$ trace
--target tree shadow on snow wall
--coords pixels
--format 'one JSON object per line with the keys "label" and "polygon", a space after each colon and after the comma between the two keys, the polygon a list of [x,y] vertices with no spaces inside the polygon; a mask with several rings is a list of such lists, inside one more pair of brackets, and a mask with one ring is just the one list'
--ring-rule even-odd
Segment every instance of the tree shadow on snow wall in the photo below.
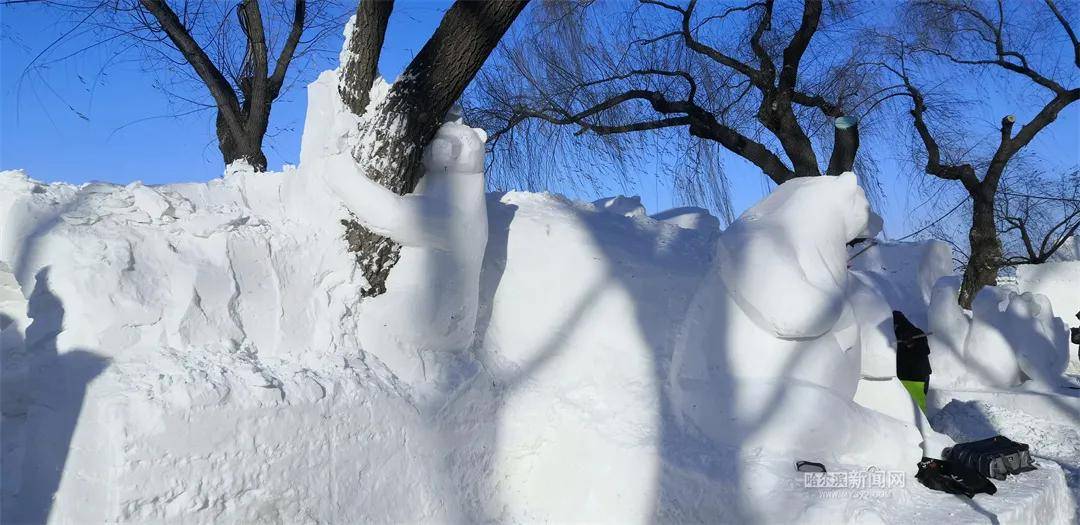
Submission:
{"label": "tree shadow on snow wall", "polygon": [[[48,519],[65,470],[73,438],[89,383],[108,367],[108,359],[91,351],[78,348],[58,353],[57,338],[64,328],[65,311],[61,300],[49,287],[49,268],[45,267],[35,275],[35,284],[28,301],[27,316],[33,320],[27,328],[24,341],[26,377],[17,384],[5,385],[4,394],[14,394],[26,400],[24,405],[4,414],[4,473],[3,488],[5,503],[2,510],[2,523],[45,523]],[[5,365],[11,364],[20,345],[16,344],[2,349]]]}
{"label": "tree shadow on snow wall", "polygon": [[[664,521],[698,521],[704,516],[684,509],[712,508],[721,513],[705,518],[712,522],[741,523],[762,521],[741,492],[750,480],[739,458],[739,448],[753,444],[730,439],[724,449],[695,432],[677,424],[676,410],[669,387],[673,348],[681,326],[660,322],[656,319],[686,320],[698,289],[712,262],[704,261],[700,274],[678,270],[666,272],[667,279],[642,279],[634,262],[677,256],[666,252],[673,246],[694,246],[711,255],[718,233],[672,227],[667,239],[634,232],[635,224],[624,216],[569,207],[600,253],[606,275],[578,294],[578,302],[565,305],[564,321],[510,377],[490,377],[494,388],[508,392],[533,378],[544,365],[573,350],[567,343],[582,326],[604,291],[616,287],[626,292],[632,301],[637,328],[648,350],[657,397],[655,404],[658,442],[654,445],[661,458],[652,494],[628,495],[632,498],[651,498],[653,517]],[[477,349],[482,352],[491,318],[492,303],[506,269],[508,234],[517,207],[492,200],[489,206],[490,233],[481,280],[481,308],[477,324]],[[731,365],[725,363],[728,341],[715,341],[712,350],[723,356],[711,372],[719,388],[714,414],[720,419],[736,412],[737,393]],[[754,420],[743,420],[744,427],[730,435],[746,436],[768,424],[777,415],[779,405],[789,392],[782,386],[771,393]],[[481,460],[491,462],[490,452],[499,441],[498,424],[493,424],[481,441],[489,447]],[[727,316],[742,315],[734,305],[713,313],[713,323],[731,323]],[[796,352],[785,365],[783,376],[800,366],[806,352]],[[697,485],[714,488],[691,493],[682,492],[687,482],[705,479],[706,483]],[[467,509],[466,521],[483,520],[484,512],[480,509]],[[604,404],[618,408],[621,399],[607,399]],[[496,422],[507,416],[497,413],[493,416]],[[612,361],[625,358],[613,352]],[[736,260],[740,264],[754,263]]]}

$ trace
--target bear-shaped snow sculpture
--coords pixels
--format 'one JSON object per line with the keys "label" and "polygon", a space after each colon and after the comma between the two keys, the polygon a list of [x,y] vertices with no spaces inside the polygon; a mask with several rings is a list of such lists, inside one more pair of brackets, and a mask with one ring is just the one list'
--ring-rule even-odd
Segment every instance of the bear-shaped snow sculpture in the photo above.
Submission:
{"label": "bear-shaped snow sculpture", "polygon": [[390,274],[386,293],[364,301],[353,319],[358,323],[360,342],[364,350],[375,355],[401,379],[411,386],[439,381],[440,352],[467,349],[473,343],[479,296],[479,278],[488,232],[483,167],[486,136],[482,130],[473,129],[457,121],[443,124],[423,154],[425,173],[414,193],[400,196],[366,177],[348,153],[333,155],[316,168],[331,190],[357,219],[373,232],[386,236],[403,245],[401,258]]}
{"label": "bear-shaped snow sculpture", "polygon": [[788,459],[913,471],[921,454],[919,433],[910,425],[861,406],[853,401],[860,377],[859,328],[848,300],[847,241],[866,234],[870,214],[868,204],[852,173],[839,176],[797,179],[784,183],[720,234],[714,265],[692,305],[673,355],[669,385],[674,416],[687,430],[724,447],[733,447],[746,457],[757,454]]}

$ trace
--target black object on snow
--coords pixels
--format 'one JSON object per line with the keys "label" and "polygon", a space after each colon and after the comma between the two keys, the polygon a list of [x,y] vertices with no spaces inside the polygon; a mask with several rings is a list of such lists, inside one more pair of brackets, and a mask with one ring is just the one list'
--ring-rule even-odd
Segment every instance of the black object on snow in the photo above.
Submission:
{"label": "black object on snow", "polygon": [[[1080,345],[1080,328],[1075,327],[1070,329],[1070,338],[1072,343],[1075,344]],[[1078,348],[1077,353],[1078,359],[1080,359],[1080,348]],[[1080,319],[1080,311],[1078,311],[1076,315],[1077,319]]]}
{"label": "black object on snow", "polygon": [[932,371],[929,359],[930,350],[926,334],[920,329],[911,323],[901,311],[893,311],[893,320],[897,343],[897,376],[900,380],[928,382]]}
{"label": "black object on snow", "polygon": [[943,450],[943,456],[952,462],[962,464],[969,468],[973,469],[985,476],[1004,481],[1008,475],[1035,470],[1028,445],[1013,441],[1001,435],[977,441],[960,444]]}
{"label": "black object on snow", "polygon": [[814,472],[823,473],[827,472],[825,466],[821,463],[814,462],[808,461],[800,460],[796,462],[796,470],[800,472]]}
{"label": "black object on snow", "polygon": [[950,461],[923,457],[919,463],[916,479],[925,486],[931,489],[953,494],[961,494],[971,499],[978,493],[995,494],[997,490],[995,485],[985,476],[967,467]]}

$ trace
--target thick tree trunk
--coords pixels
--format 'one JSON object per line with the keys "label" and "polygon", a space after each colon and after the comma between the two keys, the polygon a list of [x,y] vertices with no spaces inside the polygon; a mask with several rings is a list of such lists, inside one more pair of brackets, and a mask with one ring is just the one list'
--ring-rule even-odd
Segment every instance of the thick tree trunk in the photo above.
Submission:
{"label": "thick tree trunk", "polygon": [[834,145],[826,175],[838,175],[845,172],[853,171],[855,158],[859,145],[859,140],[857,120],[853,117],[838,117],[834,124]]}
{"label": "thick tree trunk", "polygon": [[339,92],[346,105],[357,115],[363,115],[369,102],[370,89],[378,73],[378,64],[389,19],[393,9],[393,0],[362,0],[358,6],[355,20],[349,39],[347,60],[343,65],[342,79],[339,83]]}
{"label": "thick tree trunk", "polygon": [[[436,132],[447,112],[458,99],[512,23],[527,4],[527,0],[494,0],[482,1],[458,0],[447,12],[433,35],[394,84],[386,98],[365,121],[364,139],[354,155],[369,177],[395,192],[405,194],[413,191],[421,175],[421,154]],[[369,286],[364,295],[372,296],[384,293],[389,272],[397,262],[400,247],[391,240],[368,231],[355,221],[345,221],[351,250],[357,253],[358,261]],[[343,83],[351,84],[354,79],[344,78]]]}
{"label": "thick tree trunk", "polygon": [[262,136],[256,137],[237,137],[231,132],[220,110],[216,119],[216,128],[219,144],[219,149],[226,165],[241,159],[246,160],[256,171],[261,172],[265,171],[267,166],[267,160],[261,148]]}
{"label": "thick tree trunk", "polygon": [[976,293],[983,287],[996,285],[998,271],[1000,267],[1002,256],[1002,250],[995,223],[994,200],[994,193],[982,191],[973,194],[974,204],[971,228],[969,232],[970,256],[963,276],[959,299],[959,304],[969,310]]}

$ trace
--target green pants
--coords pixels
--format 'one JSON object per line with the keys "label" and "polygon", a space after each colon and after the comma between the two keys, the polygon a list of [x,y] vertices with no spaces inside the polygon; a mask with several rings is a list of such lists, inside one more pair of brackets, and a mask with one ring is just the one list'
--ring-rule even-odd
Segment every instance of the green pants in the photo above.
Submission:
{"label": "green pants", "polygon": [[925,412],[926,408],[926,393],[928,385],[926,382],[920,381],[901,380],[902,384],[923,411]]}

